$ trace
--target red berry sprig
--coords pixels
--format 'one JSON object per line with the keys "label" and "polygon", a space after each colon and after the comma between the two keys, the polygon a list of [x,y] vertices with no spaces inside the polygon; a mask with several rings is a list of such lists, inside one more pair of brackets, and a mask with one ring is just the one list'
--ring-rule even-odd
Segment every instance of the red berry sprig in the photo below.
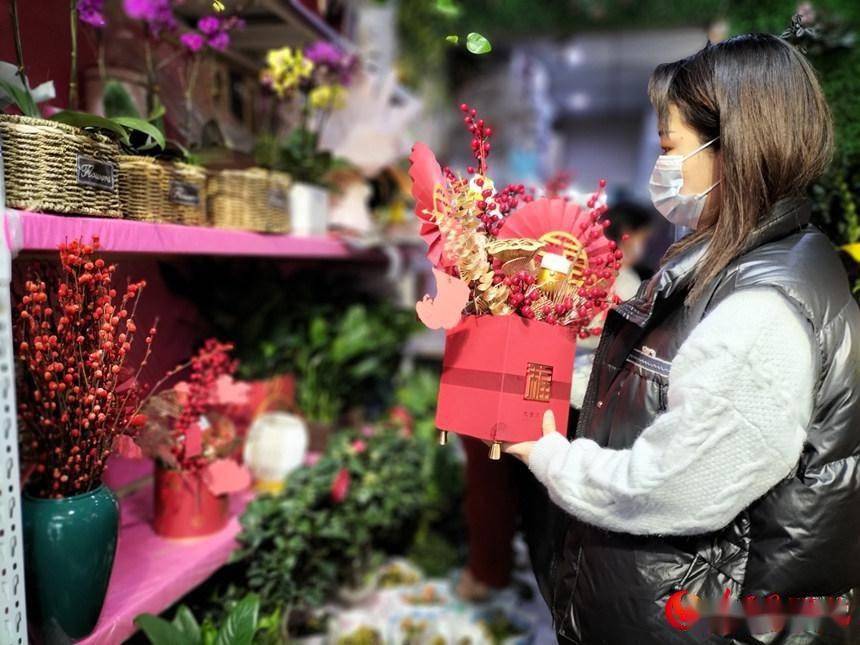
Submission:
{"label": "red berry sprig", "polygon": [[471,165],[466,169],[469,174],[477,174],[485,176],[487,173],[487,158],[491,150],[491,144],[489,140],[493,133],[492,128],[485,124],[483,119],[478,118],[477,109],[471,108],[468,104],[464,103],[460,105],[460,109],[464,116],[464,122],[468,130],[472,135],[471,145],[472,153],[478,164],[477,169]]}
{"label": "red berry sprig", "polygon": [[180,414],[173,425],[172,432],[173,438],[171,450],[181,468],[185,470],[205,464],[206,459],[201,455],[188,458],[185,454],[185,441],[191,425],[199,423],[200,418],[208,412],[216,401],[216,382],[221,376],[234,374],[238,363],[231,359],[229,353],[233,348],[232,344],[219,342],[211,337],[190,361],[190,374],[188,380],[188,393]]}
{"label": "red berry sprig", "polygon": [[135,369],[131,369],[131,352],[138,333],[135,312],[146,281],[129,282],[122,292],[111,285],[116,266],[96,256],[100,241],[94,237],[89,245],[77,240],[59,246],[60,273],[49,281],[42,279],[33,265],[29,265],[23,295],[16,306],[15,336],[18,358],[18,411],[24,437],[23,447],[26,461],[33,467],[28,489],[38,497],[64,497],[92,490],[101,482],[106,460],[120,434],[134,435],[146,421],[139,408],[148,390],[140,381],[141,370],[147,363],[156,329],[150,328],[144,339],[145,350]]}

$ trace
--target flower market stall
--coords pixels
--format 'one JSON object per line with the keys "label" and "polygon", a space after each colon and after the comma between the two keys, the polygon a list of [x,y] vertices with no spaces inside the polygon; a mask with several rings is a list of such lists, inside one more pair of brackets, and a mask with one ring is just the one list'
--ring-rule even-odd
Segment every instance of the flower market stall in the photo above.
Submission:
{"label": "flower market stall", "polygon": [[[8,2],[0,95],[6,113],[2,118],[3,286],[2,291],[4,396],[2,549],[0,642],[55,642],[120,643],[146,623],[145,614],[159,614],[235,557],[240,516],[256,492],[279,490],[288,471],[309,466],[331,447],[348,411],[337,388],[389,400],[382,386],[399,363],[399,348],[414,326],[401,312],[378,311],[386,271],[410,255],[409,247],[385,242],[383,220],[370,219],[366,197],[332,229],[327,214],[337,171],[351,168],[349,149],[334,155],[318,141],[332,113],[346,108],[351,83],[373,84],[387,72],[363,67],[358,49],[314,10],[297,3],[244,15],[234,3],[78,0],[41,12],[30,3]],[[333,270],[368,279],[370,299],[345,311],[342,322],[304,355],[280,346],[274,355],[260,336],[242,336],[242,324],[223,324],[223,316],[261,302],[235,290],[218,318],[194,300],[219,266],[232,280],[246,264],[258,271],[257,283],[269,291],[296,270],[323,276]],[[310,296],[292,298],[295,314],[283,327],[306,346]],[[358,487],[346,467],[331,476],[331,500],[340,504]],[[39,83],[31,82],[61,50],[70,68]],[[401,160],[409,147],[401,134],[377,170]],[[278,35],[260,48],[255,35],[261,28]],[[375,106],[406,121],[392,100]],[[312,299],[334,304],[330,294],[320,290]],[[324,358],[331,372],[315,374],[316,364]],[[363,443],[354,441],[351,451],[359,460]],[[59,37],[47,43],[45,25]],[[227,331],[224,342],[206,332]],[[337,318],[319,313],[315,323]],[[330,356],[341,345],[344,356]]]}

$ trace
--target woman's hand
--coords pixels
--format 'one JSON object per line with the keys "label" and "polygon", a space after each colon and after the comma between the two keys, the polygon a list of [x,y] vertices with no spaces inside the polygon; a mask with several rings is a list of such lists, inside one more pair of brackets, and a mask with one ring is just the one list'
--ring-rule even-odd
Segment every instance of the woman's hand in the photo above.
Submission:
{"label": "woman's hand", "polygon": [[[536,441],[527,441],[516,443],[503,443],[502,448],[503,451],[521,460],[523,463],[528,464],[529,458]],[[546,410],[543,416],[542,423],[542,432],[543,436],[557,432],[554,416],[551,410]]]}

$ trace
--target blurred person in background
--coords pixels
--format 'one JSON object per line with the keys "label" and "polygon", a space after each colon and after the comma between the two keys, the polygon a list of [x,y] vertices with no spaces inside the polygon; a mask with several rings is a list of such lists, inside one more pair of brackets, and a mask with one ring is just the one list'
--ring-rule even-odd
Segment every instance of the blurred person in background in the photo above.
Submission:
{"label": "blurred person in background", "polygon": [[[658,273],[632,298],[609,312],[574,438],[557,433],[551,411],[544,415],[544,436],[538,441],[505,445],[504,449],[524,461],[555,503],[568,513],[557,539],[543,537],[555,550],[547,569],[549,601],[559,642],[575,644],[760,643],[860,643],[860,545],[857,522],[860,503],[860,313],[837,254],[828,238],[810,223],[811,207],[805,192],[826,168],[832,155],[833,135],[829,109],[812,67],[798,50],[775,35],[747,34],[709,45],[686,59],[657,67],[648,88],[658,117],[661,148],[648,186],[656,209],[672,223],[693,231],[671,247]],[[782,598],[784,614],[792,611],[789,598],[833,598],[842,612],[838,621],[829,612],[796,620],[745,621],[742,614],[716,635],[680,602],[687,592],[714,602]]]}
{"label": "blurred person in background", "polygon": [[[653,209],[628,201],[617,203],[608,210],[605,216],[610,222],[610,226],[606,229],[607,238],[616,242],[623,254],[622,263],[612,291],[623,300],[627,300],[635,295],[641,282],[641,277],[635,268],[643,258],[650,238],[653,232],[652,221]],[[578,410],[581,408],[591,371],[595,351],[599,342],[599,336],[595,335],[587,339],[581,339],[577,341],[571,392],[571,414],[569,418],[569,426],[574,429],[578,418]],[[602,328],[606,314],[596,317],[591,328]]]}

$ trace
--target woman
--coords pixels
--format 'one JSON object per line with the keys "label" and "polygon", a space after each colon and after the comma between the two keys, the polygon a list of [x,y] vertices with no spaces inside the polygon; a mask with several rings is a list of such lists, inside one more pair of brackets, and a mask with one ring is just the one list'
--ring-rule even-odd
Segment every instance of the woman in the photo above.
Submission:
{"label": "woman", "polygon": [[[809,224],[810,210],[802,194],[827,165],[833,145],[829,112],[813,70],[799,52],[776,36],[744,35],[707,47],[687,59],[658,67],[648,88],[660,121],[661,155],[649,183],[655,207],[672,222],[695,230],[671,248],[660,271],[633,298],[609,313],[574,440],[557,433],[551,415],[545,416],[543,439],[505,447],[524,461],[569,518],[551,567],[551,604],[560,642],[585,644],[758,643],[857,643],[857,635],[824,617],[809,625],[739,620],[722,636],[709,634],[708,620],[689,625],[691,617],[668,600],[674,591],[687,591],[707,600],[779,597],[840,596],[843,604],[860,588],[860,386],[860,316],[836,253],[825,236]],[[860,621],[852,605],[853,624]]]}

